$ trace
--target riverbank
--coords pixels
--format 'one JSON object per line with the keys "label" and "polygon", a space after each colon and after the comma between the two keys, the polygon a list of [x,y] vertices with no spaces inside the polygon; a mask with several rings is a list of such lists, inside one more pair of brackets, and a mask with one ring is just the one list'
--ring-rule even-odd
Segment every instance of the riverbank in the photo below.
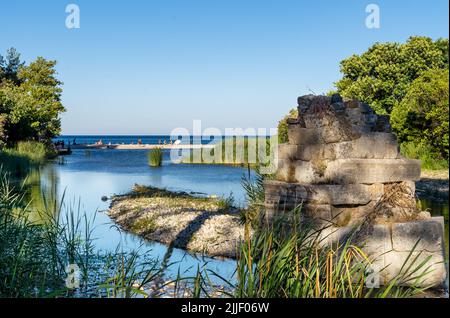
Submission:
{"label": "riverbank", "polygon": [[240,221],[239,209],[233,207],[231,199],[205,197],[196,197],[184,192],[176,192],[150,187],[135,185],[129,194],[113,196],[108,214],[122,229],[136,234],[149,240],[159,242],[177,248],[181,248],[192,252],[221,257],[235,258],[240,243],[244,237],[244,227]]}
{"label": "riverbank", "polygon": [[416,182],[416,193],[419,199],[426,199],[440,202],[444,202],[448,201],[449,189],[449,170],[447,169],[445,170],[422,170],[421,175],[421,179]]}

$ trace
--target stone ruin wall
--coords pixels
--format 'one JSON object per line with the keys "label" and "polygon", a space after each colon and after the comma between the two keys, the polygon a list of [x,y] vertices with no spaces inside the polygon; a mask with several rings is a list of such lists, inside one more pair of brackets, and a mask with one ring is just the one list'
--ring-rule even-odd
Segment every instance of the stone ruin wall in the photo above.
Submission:
{"label": "stone ruin wall", "polygon": [[278,154],[278,168],[274,180],[265,181],[265,194],[266,218],[270,220],[301,205],[301,214],[327,227],[326,231],[330,238],[337,239],[362,224],[370,223],[371,227],[369,235],[361,243],[368,254],[377,261],[377,267],[382,268],[389,265],[382,275],[382,281],[386,282],[398,272],[418,239],[422,239],[413,253],[422,253],[423,257],[430,256],[434,270],[426,282],[435,285],[441,284],[445,280],[446,270],[443,263],[445,251],[443,221],[442,217],[432,218],[428,212],[420,211],[416,205],[415,190],[415,181],[420,179],[420,161],[405,159],[400,154],[396,136],[391,130],[388,116],[375,114],[369,105],[355,100],[344,100],[336,93],[333,97],[308,95],[298,98],[298,118],[288,121],[289,143],[279,145]]}

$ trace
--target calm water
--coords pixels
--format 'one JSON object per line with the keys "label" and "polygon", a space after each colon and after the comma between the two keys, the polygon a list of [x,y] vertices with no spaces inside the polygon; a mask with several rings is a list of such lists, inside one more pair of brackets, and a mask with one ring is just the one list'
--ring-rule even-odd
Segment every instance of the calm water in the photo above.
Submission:
{"label": "calm water", "polygon": [[[163,166],[159,168],[150,168],[147,163],[146,151],[140,150],[74,150],[72,155],[66,156],[63,164],[51,163],[42,169],[40,176],[41,182],[35,192],[50,193],[55,190],[60,200],[64,194],[64,203],[66,207],[75,206],[81,201],[81,211],[90,216],[96,215],[94,236],[97,248],[103,250],[115,250],[120,241],[126,250],[138,249],[141,245],[141,251],[151,250],[146,254],[162,260],[167,250],[165,245],[146,241],[132,234],[119,232],[105,212],[110,204],[101,200],[102,196],[127,193],[135,183],[209,195],[226,196],[232,193],[238,205],[245,205],[244,193],[240,183],[242,175],[247,173],[247,169],[224,166],[171,164],[168,151],[164,153]],[[235,261],[207,258],[199,258],[180,250],[174,250],[170,262],[180,262],[170,268],[167,273],[175,276],[179,268],[182,274],[195,274],[198,265],[211,269],[227,277],[231,277],[235,267]]]}
{"label": "calm water", "polygon": [[[232,193],[238,205],[245,205],[245,199],[244,192],[240,184],[242,175],[247,173],[247,169],[243,168],[214,165],[199,165],[171,164],[168,151],[164,153],[163,167],[159,168],[150,168],[147,163],[147,151],[139,150],[74,150],[72,155],[65,157],[65,164],[51,163],[44,167],[39,175],[34,177],[41,179],[37,186],[31,190],[35,192],[54,193],[61,199],[64,194],[64,205],[73,207],[81,201],[81,210],[91,217],[95,215],[95,229],[94,233],[97,249],[114,251],[120,242],[127,251],[141,247],[141,251],[150,251],[146,254],[162,260],[167,250],[164,245],[143,240],[135,235],[118,231],[114,224],[105,213],[109,206],[109,202],[102,202],[101,197],[125,193],[129,191],[135,183],[189,192],[202,193],[206,195],[228,196]],[[202,266],[215,271],[226,277],[231,277],[235,268],[235,262],[231,260],[224,260],[208,258],[200,258],[181,250],[175,249],[169,261],[178,263],[170,268],[166,274],[175,276],[179,270],[186,275],[195,274],[198,265]],[[446,223],[446,243],[448,256],[448,201],[444,203],[439,203],[427,200],[422,200],[422,207],[431,211],[433,215],[444,215]],[[127,141],[122,138],[119,143]],[[93,136],[94,140],[100,136]]]}
{"label": "calm water", "polygon": [[112,143],[110,144],[137,144],[138,140],[141,140],[143,144],[156,144],[173,141],[180,139],[182,143],[207,144],[211,142],[213,143],[223,138],[219,137],[212,138],[214,137],[198,136],[178,136],[178,138],[173,138],[169,135],[116,135],[118,136],[110,135],[64,135],[54,139],[54,141],[63,141],[67,143],[69,142],[73,143],[74,139],[77,144],[93,144],[101,139],[104,144]]}

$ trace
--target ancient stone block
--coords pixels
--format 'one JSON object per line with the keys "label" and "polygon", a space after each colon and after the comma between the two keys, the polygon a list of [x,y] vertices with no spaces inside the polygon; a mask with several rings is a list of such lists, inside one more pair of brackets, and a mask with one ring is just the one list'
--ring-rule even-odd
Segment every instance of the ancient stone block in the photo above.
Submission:
{"label": "ancient stone block", "polygon": [[264,182],[266,196],[266,200],[274,200],[284,202],[291,201],[297,204],[303,202],[307,203],[320,204],[343,205],[365,205],[372,201],[378,199],[382,194],[384,185],[380,184],[367,185],[361,184],[332,185],[328,184],[310,185],[306,185],[295,183],[289,183],[273,180],[269,180]]}
{"label": "ancient stone block", "polygon": [[[381,285],[386,285],[394,278],[398,279],[398,285],[403,286],[409,286],[414,283],[416,287],[434,286],[438,286],[444,283],[447,276],[447,272],[443,250],[438,248],[436,250],[418,249],[413,250],[415,243],[402,246],[403,252],[392,248],[397,244],[399,240],[404,240],[405,236],[400,237],[391,232],[391,225],[375,224],[370,234],[364,237],[364,241],[358,242],[364,253],[368,256],[371,261],[371,266],[379,276]],[[410,237],[422,237],[417,235],[422,235],[426,229],[431,230],[431,228],[439,227],[440,231],[435,232],[430,241],[436,243],[444,240],[442,228],[442,218],[438,217],[427,221],[418,221],[402,223],[394,223],[392,227],[397,227],[397,231],[405,232],[408,238],[407,242],[412,243]],[[345,227],[329,227],[323,230],[320,236],[323,238],[321,244],[323,245],[344,240],[355,229],[349,225]],[[410,228],[421,229],[422,234],[407,232]],[[408,278],[421,276],[424,273],[423,279],[417,280]],[[414,272],[423,261],[425,264],[422,268]]]}
{"label": "ancient stone block", "polygon": [[[327,162],[326,170],[323,179],[333,183],[362,183],[366,184],[379,183],[398,182],[408,180],[420,180],[420,160],[394,159],[339,159]],[[298,182],[303,182],[304,179],[298,179]],[[298,174],[298,177],[303,177],[303,174]],[[310,183],[312,178],[307,178]],[[297,176],[297,168],[296,170],[296,178]]]}
{"label": "ancient stone block", "polygon": [[297,145],[285,144],[279,144],[278,147],[278,159],[286,160],[292,160],[296,159],[296,154],[298,150],[298,146]]}
{"label": "ancient stone block", "polygon": [[324,147],[324,159],[343,159],[350,158],[373,159],[393,159],[397,158],[399,153],[397,141],[395,135],[388,133],[371,133],[362,135],[359,139],[351,141],[332,144],[329,144]]}
{"label": "ancient stone block", "polygon": [[[308,161],[312,160],[325,159],[329,160],[338,159],[354,158],[367,159],[398,159],[399,151],[395,135],[388,133],[368,133],[355,140],[324,144],[316,142],[309,144],[298,144],[280,145],[279,155],[281,159],[286,159]],[[305,130],[310,131],[309,129],[303,128]]]}
{"label": "ancient stone block", "polygon": [[444,244],[443,240],[444,234],[444,217],[435,217],[430,219],[416,222],[398,223],[393,224],[392,229],[392,235],[393,249],[402,252],[411,251],[417,243],[415,250],[417,251],[440,252],[444,250]]}
{"label": "ancient stone block", "polygon": [[375,201],[370,201],[369,203],[362,205],[356,205],[352,206],[348,205],[332,205],[332,214],[333,220],[337,225],[342,226],[352,226],[359,225],[364,219],[368,213],[373,212],[375,204]]}
{"label": "ancient stone block", "polygon": [[318,131],[314,129],[309,129],[301,127],[298,125],[289,125],[288,128],[288,133],[289,143],[293,145],[304,145],[319,144],[324,141],[320,138],[320,133],[316,132]]}
{"label": "ancient stone block", "polygon": [[[419,252],[413,251],[400,252],[393,250],[387,252],[383,255],[384,261],[385,269],[381,271],[381,275],[382,279],[381,284],[385,285],[395,278],[398,280],[398,284],[402,286],[414,286],[418,287],[439,286],[443,285],[447,276],[447,272],[444,258],[442,252],[433,252],[423,251]],[[420,268],[417,267],[423,262],[426,264]],[[414,276],[416,279],[410,279]],[[424,276],[419,279],[418,278]]]}
{"label": "ancient stone block", "polygon": [[288,182],[295,182],[295,168],[292,161],[288,159],[278,159],[277,164],[276,179],[281,181]]}
{"label": "ancient stone block", "polygon": [[361,103],[357,100],[345,100],[344,103],[347,108],[359,108],[359,103]]}
{"label": "ancient stone block", "polygon": [[332,220],[331,207],[330,205],[323,205],[307,204],[303,204],[301,208],[301,213],[307,217],[308,218],[316,219],[319,220],[329,222]]}

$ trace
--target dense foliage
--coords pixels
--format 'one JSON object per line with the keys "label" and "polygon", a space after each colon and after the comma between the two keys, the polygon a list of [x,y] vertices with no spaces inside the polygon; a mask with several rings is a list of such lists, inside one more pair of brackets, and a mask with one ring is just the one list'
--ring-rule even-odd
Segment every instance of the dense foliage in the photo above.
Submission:
{"label": "dense foliage", "polygon": [[394,108],[391,114],[391,123],[397,134],[400,141],[418,143],[426,147],[431,145],[431,150],[444,158],[448,158],[449,144],[449,71],[448,70],[430,70],[425,72],[411,84],[405,96],[398,106]]}
{"label": "dense foliage", "polygon": [[39,57],[28,65],[20,61],[20,54],[12,48],[7,51],[6,57],[0,56],[0,146],[6,145],[10,146],[15,145],[18,141],[31,140],[46,142],[60,133],[60,120],[59,115],[66,110],[61,102],[62,84],[56,77],[55,62]]}
{"label": "dense foliage", "polygon": [[393,43],[376,43],[361,55],[354,55],[341,62],[342,79],[336,83],[339,93],[345,97],[359,99],[371,105],[378,114],[391,114],[391,123],[401,143],[412,143],[424,149],[430,149],[431,155],[439,159],[448,160],[448,114],[449,108],[448,97],[449,81],[448,77],[449,61],[449,46],[448,39],[439,39],[435,41],[427,37],[410,37],[405,44]]}

